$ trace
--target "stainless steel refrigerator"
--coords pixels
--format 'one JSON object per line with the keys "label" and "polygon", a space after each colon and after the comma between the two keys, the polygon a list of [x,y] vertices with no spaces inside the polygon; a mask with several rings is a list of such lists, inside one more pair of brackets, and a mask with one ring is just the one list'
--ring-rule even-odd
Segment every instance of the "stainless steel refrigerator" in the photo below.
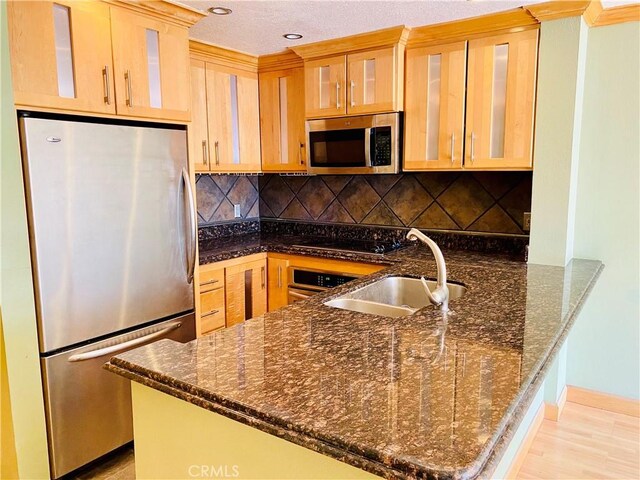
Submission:
{"label": "stainless steel refrigerator", "polygon": [[171,338],[183,342],[195,339],[193,276],[196,247],[196,225],[194,199],[187,171],[187,140],[184,126],[159,125],[53,116],[24,112],[19,118],[26,188],[42,372],[52,476],[57,478],[132,440],[132,418],[129,381],[104,370],[102,366],[113,355],[160,338]]}

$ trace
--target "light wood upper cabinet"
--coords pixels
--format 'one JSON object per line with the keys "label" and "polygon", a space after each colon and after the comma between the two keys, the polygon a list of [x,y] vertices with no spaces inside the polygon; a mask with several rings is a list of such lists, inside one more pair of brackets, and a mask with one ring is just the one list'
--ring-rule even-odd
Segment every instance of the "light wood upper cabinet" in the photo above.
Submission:
{"label": "light wood upper cabinet", "polygon": [[116,7],[111,7],[111,24],[114,70],[114,78],[116,90],[117,110],[119,114],[144,117],[188,121],[190,117],[188,31],[184,28]]}
{"label": "light wood upper cabinet", "polygon": [[396,111],[403,110],[402,96],[403,92],[403,57],[398,54],[399,47],[395,46],[320,59],[309,60],[305,62],[305,100],[307,118],[319,118]]}
{"label": "light wood upper cabinet", "polygon": [[267,309],[267,281],[266,260],[257,260],[225,268],[226,300],[226,326],[228,327],[244,321],[264,314]]}
{"label": "light wood upper cabinet", "polygon": [[351,36],[291,47],[293,51],[304,60],[305,76],[305,102],[306,118],[319,118],[403,111],[404,69],[404,53],[409,30],[402,26],[390,28]]}
{"label": "light wood upper cabinet", "polygon": [[228,50],[215,46],[190,40],[191,58],[191,68],[192,121],[189,127],[190,149],[196,171],[201,172],[257,173],[261,171],[260,128],[257,63],[257,57]]}
{"label": "light wood upper cabinet", "polygon": [[15,105],[109,114],[116,114],[111,54],[110,9],[107,4],[99,2],[84,2],[61,0],[56,2],[44,1],[31,2],[21,1],[7,1],[9,36]]}
{"label": "light wood upper cabinet", "polygon": [[530,168],[532,164],[532,148],[536,79],[538,40],[538,29],[487,37],[469,41],[466,129],[466,135],[469,146],[465,153],[465,167],[475,169]]}
{"label": "light wood upper cabinet", "polygon": [[206,63],[206,74],[208,127],[211,156],[210,167],[212,171],[237,172],[251,172],[260,171],[261,163],[259,138],[260,134],[259,115],[258,84],[257,74],[214,64]]}
{"label": "light wood upper cabinet", "polygon": [[398,82],[398,62],[397,47],[386,48],[351,54],[347,55],[348,83],[348,90],[347,95],[348,101],[347,110],[348,114],[364,114],[402,110],[401,104],[402,92],[402,82]]}
{"label": "light wood upper cabinet", "polygon": [[190,155],[193,160],[195,171],[208,171],[210,164],[210,146],[208,138],[207,117],[206,63],[200,60],[191,59],[190,65],[191,81],[191,122],[189,126],[189,147]]}
{"label": "light wood upper cabinet", "polygon": [[61,0],[56,2],[44,1],[8,1],[8,19],[15,105],[56,110],[185,121],[189,119],[189,80],[188,27],[203,16],[202,12],[170,2],[123,3],[117,6],[106,2]]}
{"label": "light wood upper cabinet", "polygon": [[266,172],[287,172],[306,171],[306,153],[304,95],[305,88],[304,79],[304,71],[302,67],[259,73],[260,117],[260,123],[262,154],[262,170]]}
{"label": "light wood upper cabinet", "polygon": [[503,170],[522,170],[532,168],[533,125],[535,101],[538,29],[529,29],[524,31],[435,46],[414,47],[407,50],[404,170],[454,170],[458,169]]}
{"label": "light wood upper cabinet", "polygon": [[347,111],[346,98],[346,54],[335,57],[306,61],[304,66],[305,74],[305,109],[307,118],[341,116],[346,115]]}
{"label": "light wood upper cabinet", "polygon": [[466,61],[466,41],[439,46],[418,48],[407,50],[406,57],[406,78],[404,158],[404,166],[405,170],[452,169],[461,168],[463,159]]}

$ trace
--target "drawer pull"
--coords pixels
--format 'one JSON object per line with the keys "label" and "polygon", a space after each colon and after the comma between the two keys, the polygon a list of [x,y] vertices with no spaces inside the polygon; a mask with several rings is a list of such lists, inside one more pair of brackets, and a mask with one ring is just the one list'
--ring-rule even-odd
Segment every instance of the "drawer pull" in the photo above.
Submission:
{"label": "drawer pull", "polygon": [[219,282],[219,279],[212,279],[212,280],[199,284],[202,286],[204,286],[217,283]]}
{"label": "drawer pull", "polygon": [[205,314],[203,314],[202,313],[201,318],[203,318],[214,315],[220,312],[220,310],[213,310]]}

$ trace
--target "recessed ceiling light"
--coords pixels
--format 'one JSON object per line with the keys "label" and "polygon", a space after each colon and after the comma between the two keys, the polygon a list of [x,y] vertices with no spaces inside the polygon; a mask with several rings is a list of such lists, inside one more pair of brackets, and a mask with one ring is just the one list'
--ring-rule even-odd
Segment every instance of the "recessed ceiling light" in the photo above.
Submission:
{"label": "recessed ceiling light", "polygon": [[283,35],[284,38],[290,40],[297,40],[303,38],[303,35],[295,33],[288,33]]}
{"label": "recessed ceiling light", "polygon": [[214,14],[219,15],[228,15],[232,13],[231,9],[224,7],[219,6],[215,7],[212,7],[208,9],[208,11]]}

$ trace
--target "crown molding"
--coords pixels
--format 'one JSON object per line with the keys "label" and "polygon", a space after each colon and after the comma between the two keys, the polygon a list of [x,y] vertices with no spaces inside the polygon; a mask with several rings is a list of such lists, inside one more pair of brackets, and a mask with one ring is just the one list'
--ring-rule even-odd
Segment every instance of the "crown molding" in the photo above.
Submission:
{"label": "crown molding", "polygon": [[257,72],[258,64],[258,57],[253,55],[197,40],[189,39],[189,49],[192,58],[200,58],[203,60],[231,67],[239,68],[253,72]]}
{"label": "crown molding", "polygon": [[169,0],[155,0],[151,1],[143,0],[103,0],[110,4],[137,12],[146,14],[161,19],[165,21],[183,26],[189,27],[208,15],[208,13],[176,2]]}
{"label": "crown molding", "polygon": [[512,10],[461,20],[414,28],[410,30],[406,48],[418,47],[452,42],[471,39],[482,36],[520,31],[527,29],[538,28],[539,23],[525,8],[518,8]]}
{"label": "crown molding", "polygon": [[344,37],[302,45],[291,47],[289,48],[304,60],[314,58],[344,54],[348,52],[353,52],[401,44],[405,44],[410,30],[402,25],[396,27]]}
{"label": "crown molding", "polygon": [[554,20],[562,18],[578,16],[583,15],[588,8],[595,2],[587,1],[553,1],[525,6],[524,8],[536,19],[540,22]]}
{"label": "crown molding", "polygon": [[[600,6],[600,11],[591,18],[584,17],[588,25],[594,27],[606,26],[616,24],[636,21],[640,21],[640,3],[633,3],[635,4],[621,5],[621,6],[604,9]],[[600,4],[599,1],[594,3]]]}
{"label": "crown molding", "polygon": [[291,50],[267,55],[262,55],[258,57],[258,71],[263,72],[274,71],[286,69],[303,67],[303,59]]}

